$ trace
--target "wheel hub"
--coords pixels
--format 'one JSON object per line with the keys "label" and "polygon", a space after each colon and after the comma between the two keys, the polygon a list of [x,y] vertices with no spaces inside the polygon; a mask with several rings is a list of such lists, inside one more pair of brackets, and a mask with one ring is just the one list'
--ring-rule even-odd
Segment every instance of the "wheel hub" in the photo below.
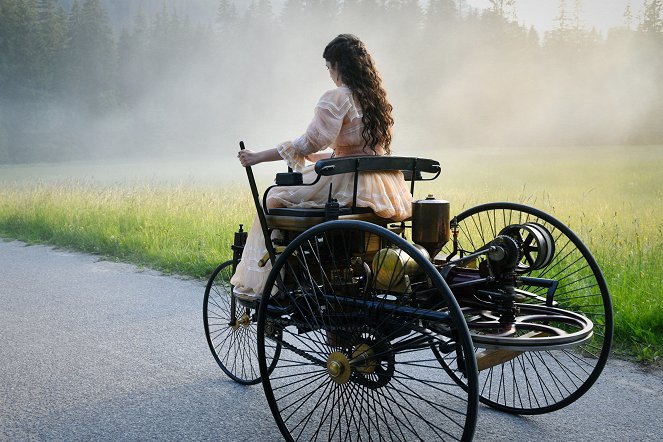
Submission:
{"label": "wheel hub", "polygon": [[351,368],[350,363],[346,355],[340,352],[335,352],[330,354],[327,360],[326,365],[328,373],[332,380],[338,384],[346,384],[350,378],[351,372]]}
{"label": "wheel hub", "polygon": [[237,318],[234,324],[232,324],[232,327],[234,331],[241,327],[246,328],[244,329],[249,328],[250,322],[250,318],[247,313],[244,313],[241,317]]}
{"label": "wheel hub", "polygon": [[365,374],[371,374],[375,372],[376,368],[375,352],[373,350],[369,345],[365,344],[360,344],[354,351],[352,355],[352,364],[358,372]]}
{"label": "wheel hub", "polygon": [[383,335],[374,330],[369,333],[364,333],[354,347],[349,363],[353,370],[351,380],[365,387],[372,389],[377,389],[388,385],[392,378],[395,368],[395,357],[394,352],[389,343],[386,339],[378,337]]}

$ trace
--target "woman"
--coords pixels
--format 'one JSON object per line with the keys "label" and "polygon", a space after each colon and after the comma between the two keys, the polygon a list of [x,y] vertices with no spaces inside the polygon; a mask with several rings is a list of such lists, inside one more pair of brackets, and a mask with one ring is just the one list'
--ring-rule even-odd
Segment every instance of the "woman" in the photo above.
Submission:
{"label": "woman", "polygon": [[[373,60],[362,42],[355,35],[343,34],[335,38],[326,46],[323,55],[332,80],[337,87],[323,94],[315,108],[314,117],[303,135],[293,140],[282,143],[275,148],[257,152],[242,149],[238,154],[242,166],[246,167],[269,161],[285,160],[295,171],[302,171],[304,182],[313,182],[316,176],[312,165],[304,167],[305,160],[313,162],[330,156],[389,155],[393,122],[392,111]],[[399,221],[410,217],[412,199],[401,172],[360,173],[357,195],[357,206],[370,207],[378,216]],[[343,174],[323,178],[314,186],[275,187],[270,193],[267,202],[268,207],[325,207],[331,182],[333,195],[341,207],[352,205],[353,174]],[[231,281],[238,296],[249,299],[261,296],[271,265],[258,266],[258,261],[264,256],[266,248],[257,216],[248,235],[242,258]],[[332,152],[321,152],[329,148]]]}

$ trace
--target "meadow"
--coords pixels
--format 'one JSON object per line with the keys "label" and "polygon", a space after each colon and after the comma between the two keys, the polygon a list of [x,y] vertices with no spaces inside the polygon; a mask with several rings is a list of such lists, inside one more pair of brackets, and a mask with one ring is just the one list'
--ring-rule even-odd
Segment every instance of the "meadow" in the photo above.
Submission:
{"label": "meadow", "polygon": [[[204,279],[221,262],[231,257],[230,244],[239,223],[246,229],[252,222],[255,212],[243,170],[228,158],[218,160],[182,158],[176,160],[0,166],[0,237],[34,243],[43,243],[97,254],[105,259],[121,260],[175,274]],[[481,203],[499,201],[521,202],[548,212],[569,226],[592,251],[608,282],[615,309],[615,352],[650,363],[660,364],[663,348],[663,146],[610,146],[606,147],[507,149],[498,148],[447,150],[422,155],[440,159],[444,173],[435,181],[418,185],[415,196],[422,197],[429,193],[450,201],[454,213]],[[268,183],[276,169],[271,165],[255,167],[261,189]]]}

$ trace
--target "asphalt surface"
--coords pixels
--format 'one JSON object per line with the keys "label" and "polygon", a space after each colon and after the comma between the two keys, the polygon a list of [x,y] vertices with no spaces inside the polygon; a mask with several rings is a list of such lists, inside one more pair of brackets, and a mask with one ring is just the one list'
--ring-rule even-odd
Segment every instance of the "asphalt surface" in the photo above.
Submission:
{"label": "asphalt surface", "polygon": [[[202,305],[204,282],[167,276],[126,264],[102,261],[98,257],[16,242],[0,242],[0,440],[18,441],[33,440],[153,440],[282,441],[265,400],[261,386],[244,387],[229,380],[216,365],[207,346],[202,325]],[[511,416],[481,406],[474,441],[663,441],[663,372],[645,370],[636,364],[612,359],[594,387],[577,402],[557,412],[536,416]]]}

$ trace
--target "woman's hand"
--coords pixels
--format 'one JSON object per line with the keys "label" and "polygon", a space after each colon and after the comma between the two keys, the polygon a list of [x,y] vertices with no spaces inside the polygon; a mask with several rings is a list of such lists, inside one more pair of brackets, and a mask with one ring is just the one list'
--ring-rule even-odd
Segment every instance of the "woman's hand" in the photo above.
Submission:
{"label": "woman's hand", "polygon": [[245,149],[239,151],[237,156],[240,162],[243,167],[249,167],[260,163],[261,161],[260,156],[260,152],[255,152],[249,149]]}
{"label": "woman's hand", "polygon": [[264,162],[277,161],[282,159],[276,148],[272,148],[266,150],[255,152],[248,149],[240,150],[237,156],[242,166],[248,167]]}

